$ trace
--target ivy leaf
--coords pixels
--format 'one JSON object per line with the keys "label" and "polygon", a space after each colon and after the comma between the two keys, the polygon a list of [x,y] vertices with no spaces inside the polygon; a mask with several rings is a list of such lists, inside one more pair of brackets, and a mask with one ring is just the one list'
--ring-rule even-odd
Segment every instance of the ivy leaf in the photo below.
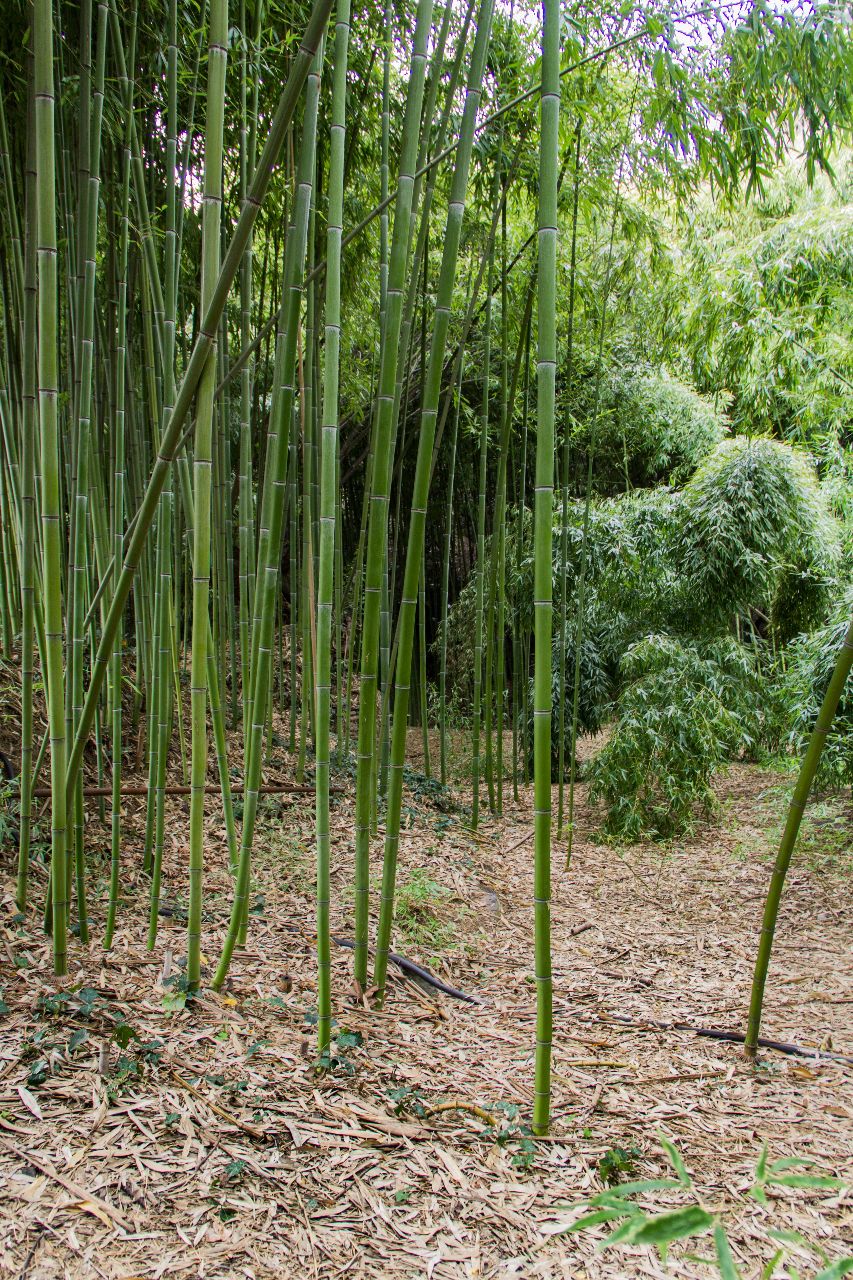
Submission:
{"label": "ivy leaf", "polygon": [[337,1037],[337,1044],[340,1049],[347,1048],[360,1047],[363,1043],[363,1037],[360,1032],[344,1030],[339,1033]]}
{"label": "ivy leaf", "polygon": [[69,1040],[68,1047],[69,1054],[73,1054],[75,1050],[89,1038],[89,1034],[87,1030],[83,1029],[77,1029],[72,1035]]}

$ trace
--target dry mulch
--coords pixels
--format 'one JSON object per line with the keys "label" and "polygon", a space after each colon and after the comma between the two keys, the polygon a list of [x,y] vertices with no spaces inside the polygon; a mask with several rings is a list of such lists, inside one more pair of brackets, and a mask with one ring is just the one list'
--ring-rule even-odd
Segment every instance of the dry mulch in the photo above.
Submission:
{"label": "dry mulch", "polygon": [[[445,890],[432,902],[413,898],[395,947],[482,1001],[472,1006],[423,990],[392,969],[387,1007],[373,1012],[352,986],[350,951],[335,949],[332,968],[339,1043],[328,1071],[315,1070],[311,884],[312,814],[307,798],[269,802],[256,863],[248,946],[235,956],[226,990],[175,1008],[185,940],[180,910],[185,881],[186,805],[175,801],[170,817],[164,897],[176,913],[162,918],[154,952],[145,950],[146,885],[139,879],[141,801],[128,801],[122,912],[112,952],[101,949],[106,866],[96,858],[109,839],[92,815],[94,941],[86,949],[72,939],[70,976],[55,981],[34,908],[23,926],[15,917],[11,853],[4,853],[2,890],[3,1014],[0,1018],[0,1274],[35,1280],[57,1277],[429,1277],[639,1277],[712,1275],[708,1238],[674,1250],[665,1266],[651,1248],[595,1252],[608,1227],[562,1235],[577,1213],[566,1207],[603,1189],[598,1162],[618,1147],[632,1159],[630,1178],[669,1174],[657,1132],[677,1142],[705,1206],[722,1212],[742,1276],[757,1276],[779,1247],[767,1229],[795,1232],[833,1259],[853,1251],[852,1192],[776,1188],[765,1208],[747,1194],[764,1139],[773,1158],[800,1157],[853,1184],[853,1067],[767,1053],[751,1068],[738,1047],[679,1032],[607,1022],[611,1016],[743,1029],[759,914],[768,877],[766,792],[780,777],[738,765],[719,783],[725,818],[667,849],[596,844],[594,819],[580,787],[578,838],[569,872],[555,844],[553,919],[555,1026],[552,1132],[534,1144],[525,1130],[532,1100],[532,797],[513,805],[508,785],[505,816],[470,836],[459,813],[443,813],[423,794],[408,794],[399,881],[408,883],[413,869]],[[850,887],[799,864],[790,877],[771,975],[764,1029],[772,1037],[853,1054]],[[203,949],[213,970],[231,897],[223,835],[210,800]],[[333,929],[348,933],[353,794],[348,786],[333,811]],[[791,1241],[773,1276],[815,1275],[820,1254]],[[687,1202],[677,1197],[647,1200],[649,1208]]]}

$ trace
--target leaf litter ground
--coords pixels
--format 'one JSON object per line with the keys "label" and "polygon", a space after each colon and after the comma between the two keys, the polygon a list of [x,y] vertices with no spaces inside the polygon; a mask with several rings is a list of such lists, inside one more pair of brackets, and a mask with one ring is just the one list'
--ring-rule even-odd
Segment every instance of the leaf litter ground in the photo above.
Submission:
{"label": "leaf litter ground", "polygon": [[[168,831],[163,915],[154,951],[145,950],[146,883],[137,876],[144,817],[139,800],[127,801],[123,907],[112,952],[101,950],[107,866],[96,858],[109,839],[91,811],[93,944],[73,943],[69,978],[55,981],[35,915],[16,919],[11,850],[3,852],[3,1012],[0,1016],[0,1274],[35,1280],[57,1277],[395,1277],[640,1277],[712,1275],[708,1241],[674,1247],[665,1265],[649,1247],[596,1252],[609,1227],[564,1234],[578,1212],[567,1207],[602,1190],[602,1174],[643,1179],[668,1175],[659,1131],[679,1145],[704,1206],[724,1215],[736,1263],[745,1277],[758,1276],[780,1246],[767,1230],[789,1234],[774,1276],[814,1275],[826,1259],[853,1253],[853,1192],[775,1188],[766,1207],[747,1195],[763,1140],[774,1159],[797,1157],[853,1184],[853,1067],[765,1053],[753,1070],[737,1046],[653,1027],[650,1021],[742,1029],[773,832],[781,810],[780,775],[737,765],[719,783],[721,815],[678,844],[617,849],[595,841],[596,820],[580,787],[576,844],[569,872],[559,843],[554,847],[553,928],[555,1029],[552,1133],[536,1143],[529,1136],[534,1028],[531,889],[532,797],[514,803],[507,783],[504,819],[484,822],[476,838],[416,772],[409,776],[399,878],[403,907],[394,947],[482,1002],[471,1006],[424,989],[392,969],[386,1009],[372,1012],[352,985],[350,951],[334,948],[335,1043],[325,1072],[315,1070],[311,797],[268,801],[255,865],[248,947],[236,953],[226,990],[183,1003],[186,805],[174,801]],[[764,1033],[804,1045],[853,1053],[849,866],[808,856],[790,874],[771,974]],[[203,946],[209,979],[219,951],[231,896],[224,835],[210,800]],[[333,807],[333,930],[348,937],[354,800],[350,781]],[[373,871],[380,872],[381,838],[373,848]]]}

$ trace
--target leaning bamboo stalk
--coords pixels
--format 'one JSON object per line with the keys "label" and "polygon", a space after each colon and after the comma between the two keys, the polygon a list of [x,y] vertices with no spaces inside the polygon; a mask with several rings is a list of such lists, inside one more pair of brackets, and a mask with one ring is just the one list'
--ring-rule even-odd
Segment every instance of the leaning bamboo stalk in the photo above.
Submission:
{"label": "leaning bamboo stalk", "polygon": [[[568,556],[570,431],[566,422],[564,433],[561,473],[562,494],[560,536],[560,630],[558,696],[558,811],[557,828],[558,838],[562,835],[564,806],[565,728]],[[579,114],[575,128],[575,171],[574,175],[569,283],[569,303],[566,371],[566,381],[570,394],[573,366],[577,234],[580,184],[580,155],[582,118]]]}
{"label": "leaning bamboo stalk", "polygon": [[23,400],[21,466],[21,702],[21,776],[19,848],[16,904],[23,913],[27,904],[29,860],[32,824],[33,726],[33,674],[36,556],[35,436],[37,428],[36,382],[37,267],[36,247],[37,227],[36,161],[32,83],[31,78],[27,96],[28,120],[25,185],[25,220],[22,396]]}
{"label": "leaning bamboo stalk", "polygon": [[375,447],[367,538],[361,653],[361,679],[359,709],[355,831],[355,927],[354,972],[357,983],[366,987],[369,907],[369,843],[374,770],[380,608],[384,551],[387,540],[391,471],[390,444],[392,439],[397,367],[417,149],[426,70],[427,44],[432,13],[432,0],[419,0],[405,113],[397,189],[397,201],[392,240],[376,414]]}
{"label": "leaning bamboo stalk", "polygon": [[285,275],[280,330],[276,347],[275,379],[268,434],[267,461],[260,516],[250,678],[250,738],[246,748],[243,818],[238,868],[229,927],[212,986],[219,990],[226,976],[247,915],[250,866],[263,755],[263,741],[271,689],[276,593],[280,566],[291,417],[295,399],[294,373],[311,194],[313,183],[322,44],[321,40],[309,77],[297,189],[285,254]]}
{"label": "leaning bamboo stalk", "polygon": [[755,1058],[759,1041],[764,993],[779,910],[786,877],[796,843],[803,814],[838,705],[853,664],[853,617],[846,630],[825,695],[798,774],[773,870],[764,909],[752,985],[747,1032],[744,1048],[747,1056]]}

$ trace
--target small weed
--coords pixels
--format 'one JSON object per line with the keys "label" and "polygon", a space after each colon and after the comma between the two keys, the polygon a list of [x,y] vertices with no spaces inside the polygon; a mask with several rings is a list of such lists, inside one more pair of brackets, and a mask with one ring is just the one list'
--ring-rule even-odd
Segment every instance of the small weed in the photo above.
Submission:
{"label": "small weed", "polygon": [[345,1051],[360,1047],[363,1043],[363,1035],[357,1031],[350,1031],[345,1028],[338,1032],[334,1042],[334,1048],[331,1044],[319,1055],[316,1066],[317,1074],[327,1073],[348,1076],[355,1075],[356,1067]]}
{"label": "small weed", "polygon": [[[661,1132],[658,1137],[674,1176],[627,1182],[567,1207],[582,1213],[563,1229],[568,1234],[609,1223],[616,1228],[596,1246],[598,1250],[619,1246],[647,1245],[656,1247],[664,1263],[670,1246],[677,1241],[690,1241],[712,1233],[714,1257],[687,1254],[690,1261],[714,1267],[722,1280],[742,1280],[729,1240],[724,1212],[712,1212],[702,1203],[678,1147]],[[749,1193],[765,1213],[771,1209],[767,1194],[769,1187],[783,1187],[837,1195],[845,1186],[838,1178],[805,1170],[814,1168],[813,1160],[792,1158],[769,1162],[766,1142],[760,1152]],[[808,1248],[819,1256],[824,1269],[812,1280],[837,1280],[853,1271],[853,1258],[839,1258],[833,1263],[822,1249],[806,1240],[799,1232],[766,1226],[766,1234],[775,1251],[773,1262],[761,1273],[768,1278],[785,1256],[787,1244]],[[643,1207],[652,1193],[658,1198],[663,1192],[671,1202],[659,1212]],[[791,1276],[800,1274],[790,1267]]]}
{"label": "small weed", "polygon": [[398,1116],[410,1114],[422,1119],[427,1113],[427,1109],[420,1091],[409,1086],[401,1086],[388,1090],[388,1095],[395,1105],[395,1112]]}
{"label": "small weed", "polygon": [[600,1178],[608,1186],[613,1186],[622,1181],[633,1176],[637,1168],[637,1161],[641,1153],[635,1145],[628,1149],[617,1146],[606,1151],[599,1161],[597,1167]]}
{"label": "small weed", "polygon": [[408,766],[404,766],[403,777],[413,797],[444,813],[455,811],[457,807],[449,788],[445,786],[436,777],[429,777],[412,769]]}

